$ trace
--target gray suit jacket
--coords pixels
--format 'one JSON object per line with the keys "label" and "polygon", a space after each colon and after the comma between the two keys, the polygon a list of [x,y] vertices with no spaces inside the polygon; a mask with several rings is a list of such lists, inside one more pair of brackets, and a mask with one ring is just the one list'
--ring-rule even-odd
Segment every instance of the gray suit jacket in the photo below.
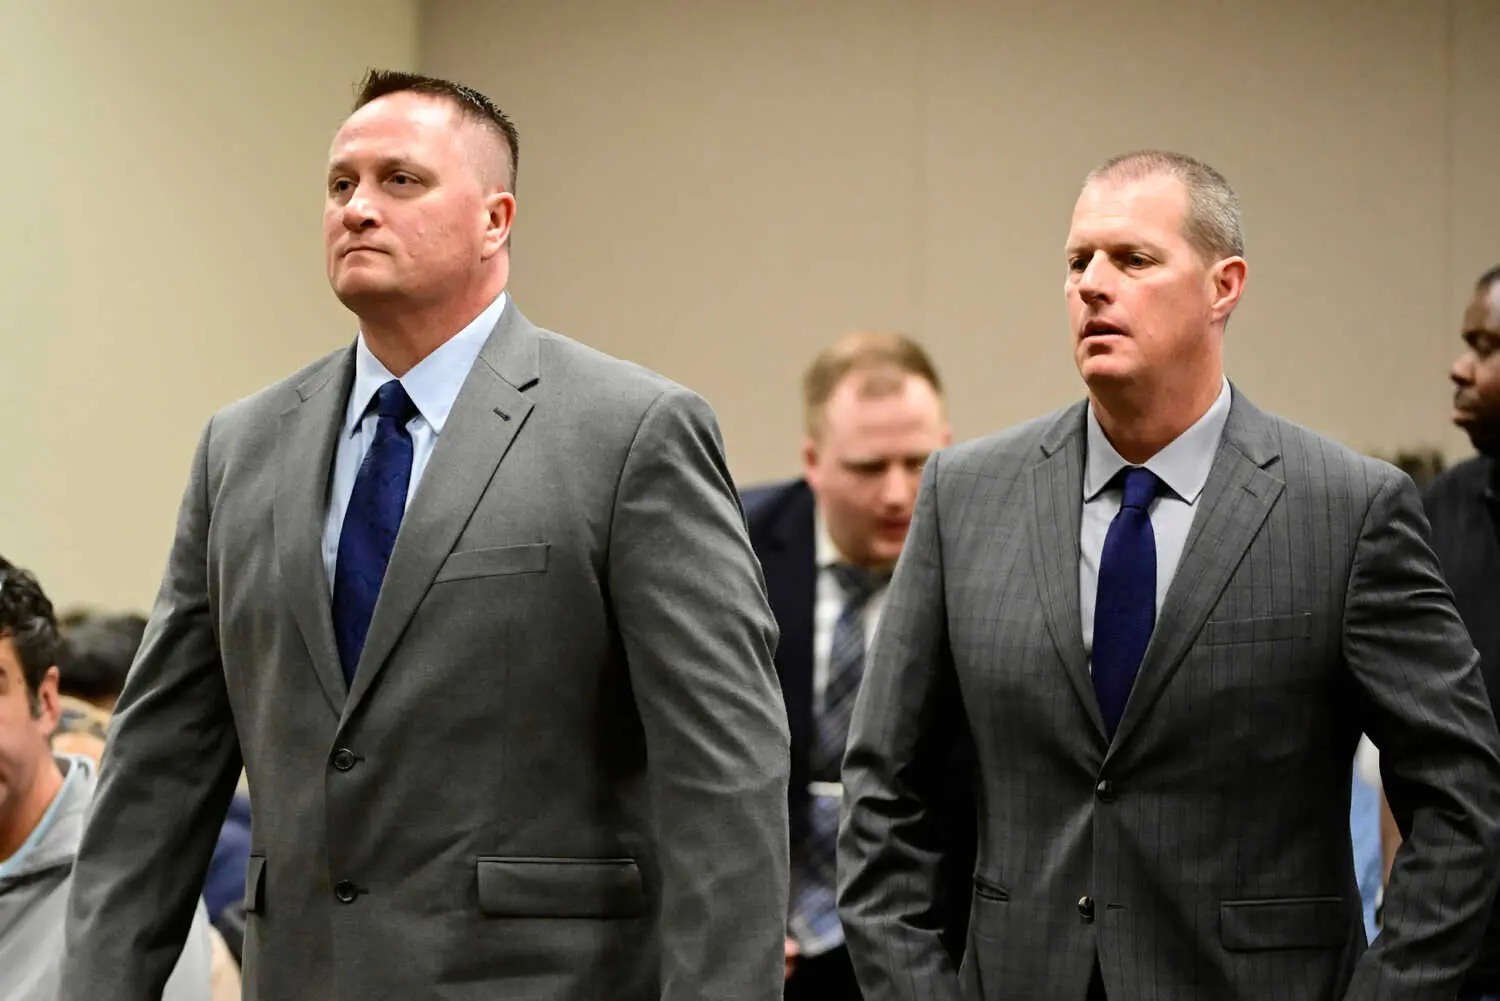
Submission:
{"label": "gray suit jacket", "polygon": [[[1096,960],[1110,999],[1451,999],[1479,941],[1500,871],[1500,742],[1471,645],[1431,553],[1415,487],[1399,472],[1262,412],[1237,393],[1211,475],[1115,739],[1107,740],[1081,640],[1078,561],[1085,442],[1083,405],[941,453],[930,461],[857,706],[845,765],[846,813],[841,838],[841,905],[845,929],[867,999],[1082,1001]],[[961,712],[977,746],[979,845],[965,963],[955,971],[932,925],[936,841],[924,823],[929,758]],[[1387,790],[1409,826],[1386,899],[1384,932],[1366,952],[1348,830],[1351,759],[1362,730],[1380,745]]]}
{"label": "gray suit jacket", "polygon": [[466,381],[405,516],[351,689],[339,669],[320,543],[334,445],[353,374],[349,348],[214,416],[198,448],[163,586],[114,722],[95,811],[77,863],[62,998],[154,999],[185,931],[243,758],[253,801],[253,843],[247,882],[244,995],[251,1001],[409,999],[770,999],[780,997],[787,879],[787,725],[771,660],[776,634],[712,413],[703,400],[663,378],[532,326],[509,304]]}

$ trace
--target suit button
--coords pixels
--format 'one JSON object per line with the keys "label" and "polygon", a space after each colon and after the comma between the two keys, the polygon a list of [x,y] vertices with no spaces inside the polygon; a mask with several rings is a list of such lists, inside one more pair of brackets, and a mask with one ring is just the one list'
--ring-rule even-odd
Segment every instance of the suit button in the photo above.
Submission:
{"label": "suit button", "polygon": [[1113,783],[1107,779],[1101,779],[1096,786],[1096,794],[1099,800],[1103,802],[1112,802],[1116,797],[1116,792]]}
{"label": "suit button", "polygon": [[346,772],[352,769],[356,762],[356,757],[352,751],[347,748],[340,747],[332,754],[332,763],[335,769],[342,772]]}
{"label": "suit button", "polygon": [[1093,899],[1089,896],[1084,896],[1079,899],[1077,906],[1078,910],[1085,923],[1092,922],[1095,912],[1095,907]]}
{"label": "suit button", "polygon": [[334,887],[334,893],[337,900],[341,903],[348,904],[354,902],[359,895],[358,889],[350,881],[340,881]]}

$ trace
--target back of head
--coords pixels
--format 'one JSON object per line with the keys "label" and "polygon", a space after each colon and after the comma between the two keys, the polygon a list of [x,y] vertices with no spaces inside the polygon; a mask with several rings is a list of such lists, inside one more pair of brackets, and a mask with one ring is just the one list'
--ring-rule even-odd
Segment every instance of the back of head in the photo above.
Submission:
{"label": "back of head", "polygon": [[61,693],[107,708],[113,705],[123,688],[124,682],[144,634],[146,620],[138,614],[93,616],[67,630],[59,659]]}

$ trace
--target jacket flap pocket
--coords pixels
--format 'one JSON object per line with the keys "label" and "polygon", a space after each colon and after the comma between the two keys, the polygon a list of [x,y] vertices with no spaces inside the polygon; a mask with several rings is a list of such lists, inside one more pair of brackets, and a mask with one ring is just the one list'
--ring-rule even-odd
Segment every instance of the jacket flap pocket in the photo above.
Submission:
{"label": "jacket flap pocket", "polygon": [[1309,948],[1335,948],[1345,945],[1351,935],[1351,923],[1356,916],[1340,897],[1310,897],[1302,898],[1227,901],[1221,903],[1221,942],[1225,949],[1233,951]]}
{"label": "jacket flap pocket", "polygon": [[1009,892],[1007,888],[995,882],[976,874],[973,878],[974,891],[976,895],[984,899],[1003,902],[1009,900]]}
{"label": "jacket flap pocket", "polygon": [[636,862],[628,859],[511,858],[480,858],[477,863],[479,908],[483,914],[498,917],[588,918],[621,918],[637,916],[644,911],[643,883]]}
{"label": "jacket flap pocket", "polygon": [[246,876],[244,904],[246,913],[261,913],[264,905],[264,880],[265,856],[261,854],[252,854],[248,856]]}
{"label": "jacket flap pocket", "polygon": [[1305,612],[1285,615],[1226,620],[1211,620],[1205,623],[1201,638],[1202,642],[1209,645],[1234,643],[1265,642],[1293,639],[1305,639],[1311,636],[1312,613]]}
{"label": "jacket flap pocket", "polygon": [[550,543],[533,543],[519,545],[454,552],[444,562],[435,579],[435,583],[455,580],[524,573],[542,572],[547,569]]}

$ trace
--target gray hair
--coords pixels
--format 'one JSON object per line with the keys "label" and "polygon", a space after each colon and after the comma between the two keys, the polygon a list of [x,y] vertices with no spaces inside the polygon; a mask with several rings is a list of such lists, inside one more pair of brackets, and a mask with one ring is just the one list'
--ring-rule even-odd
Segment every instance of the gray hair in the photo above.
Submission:
{"label": "gray hair", "polygon": [[1170,176],[1180,181],[1186,189],[1189,203],[1184,225],[1184,235],[1197,252],[1210,264],[1228,257],[1244,255],[1244,242],[1239,201],[1226,179],[1215,168],[1186,155],[1169,151],[1145,150],[1116,155],[1089,173],[1084,184],[1085,188],[1097,181],[1131,182],[1158,176]]}

